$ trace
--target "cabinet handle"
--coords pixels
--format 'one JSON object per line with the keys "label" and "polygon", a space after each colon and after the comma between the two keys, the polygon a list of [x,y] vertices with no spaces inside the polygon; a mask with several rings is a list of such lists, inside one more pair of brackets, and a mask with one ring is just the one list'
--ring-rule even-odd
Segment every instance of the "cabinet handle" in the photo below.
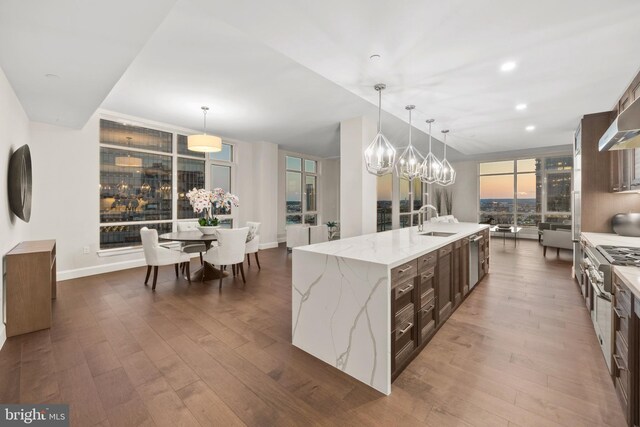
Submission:
{"label": "cabinet handle", "polygon": [[625,294],[626,294],[626,290],[625,290],[614,283],[614,286],[616,293]]}
{"label": "cabinet handle", "polygon": [[399,331],[398,337],[400,337],[404,335],[407,331],[413,327],[413,323],[409,323],[405,328]]}
{"label": "cabinet handle", "polygon": [[399,289],[398,294],[402,294],[412,289],[413,288],[413,284],[410,284],[405,287],[406,288]]}
{"label": "cabinet handle", "polygon": [[618,355],[613,355],[613,359],[617,369],[620,371],[622,371],[626,370],[626,368],[620,365],[619,358],[621,357]]}
{"label": "cabinet handle", "polygon": [[429,312],[435,308],[435,304],[431,304],[429,307],[425,307],[423,310],[423,314],[424,312],[425,314]]}
{"label": "cabinet handle", "polygon": [[617,308],[615,307],[614,306],[613,310],[616,316],[620,319],[624,319],[627,317],[622,315],[621,315]]}
{"label": "cabinet handle", "polygon": [[412,270],[412,265],[408,265],[407,267],[403,269],[399,269],[398,271],[401,275],[402,274],[410,270],[411,268]]}

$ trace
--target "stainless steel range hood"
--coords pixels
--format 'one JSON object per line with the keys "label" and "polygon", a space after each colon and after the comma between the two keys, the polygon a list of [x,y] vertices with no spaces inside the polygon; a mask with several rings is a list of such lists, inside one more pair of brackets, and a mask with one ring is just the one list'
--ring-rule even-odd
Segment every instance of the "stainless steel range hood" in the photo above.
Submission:
{"label": "stainless steel range hood", "polygon": [[612,150],[619,150],[640,147],[640,99],[637,99],[618,116],[599,140],[599,151]]}

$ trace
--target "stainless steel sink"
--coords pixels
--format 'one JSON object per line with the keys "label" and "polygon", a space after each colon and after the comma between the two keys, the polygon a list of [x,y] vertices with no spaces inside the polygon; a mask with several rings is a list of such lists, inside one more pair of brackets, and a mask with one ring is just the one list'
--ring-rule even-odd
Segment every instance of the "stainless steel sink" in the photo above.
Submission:
{"label": "stainless steel sink", "polygon": [[458,233],[445,232],[429,231],[431,232],[428,232],[418,233],[423,236],[442,237],[449,237],[454,235]]}

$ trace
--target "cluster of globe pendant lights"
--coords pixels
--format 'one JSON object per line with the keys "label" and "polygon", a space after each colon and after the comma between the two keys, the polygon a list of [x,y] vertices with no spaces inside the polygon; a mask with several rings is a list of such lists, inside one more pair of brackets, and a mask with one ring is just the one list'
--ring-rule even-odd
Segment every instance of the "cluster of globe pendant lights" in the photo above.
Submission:
{"label": "cluster of globe pendant lights", "polygon": [[397,175],[410,181],[417,179],[427,184],[437,184],[443,186],[448,186],[455,183],[456,173],[446,157],[447,139],[448,130],[442,130],[444,138],[444,154],[442,162],[432,153],[432,144],[431,127],[434,119],[427,119],[429,138],[429,153],[424,157],[412,144],[412,128],[411,115],[414,105],[405,106],[409,113],[409,144],[396,160],[396,150],[383,134],[381,124],[381,92],[386,88],[386,84],[377,84],[373,87],[379,93],[378,126],[378,131],[375,137],[366,150],[364,155],[367,171],[373,175],[382,176],[391,173],[395,170]]}

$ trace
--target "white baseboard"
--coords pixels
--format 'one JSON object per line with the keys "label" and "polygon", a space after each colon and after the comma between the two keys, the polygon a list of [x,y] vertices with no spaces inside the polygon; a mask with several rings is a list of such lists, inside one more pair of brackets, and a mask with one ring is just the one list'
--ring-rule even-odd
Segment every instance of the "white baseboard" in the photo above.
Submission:
{"label": "white baseboard", "polygon": [[57,272],[57,280],[60,281],[68,280],[105,273],[139,267],[147,265],[143,257],[140,259],[130,260],[119,262],[100,265],[80,268],[71,270],[66,270]]}
{"label": "white baseboard", "polygon": [[4,324],[0,323],[0,351],[6,341],[6,328]]}
{"label": "white baseboard", "polygon": [[278,246],[278,242],[269,242],[267,243],[263,243],[259,244],[259,249],[262,250],[266,249],[277,248]]}
{"label": "white baseboard", "polygon": [[[57,273],[57,281],[63,281],[100,274],[123,270],[132,268],[141,267],[146,265],[144,258],[137,259],[99,265],[69,270],[59,271]],[[269,249],[278,247],[278,242],[268,242],[259,244],[259,250]],[[199,254],[192,254],[190,258],[197,258]]]}

